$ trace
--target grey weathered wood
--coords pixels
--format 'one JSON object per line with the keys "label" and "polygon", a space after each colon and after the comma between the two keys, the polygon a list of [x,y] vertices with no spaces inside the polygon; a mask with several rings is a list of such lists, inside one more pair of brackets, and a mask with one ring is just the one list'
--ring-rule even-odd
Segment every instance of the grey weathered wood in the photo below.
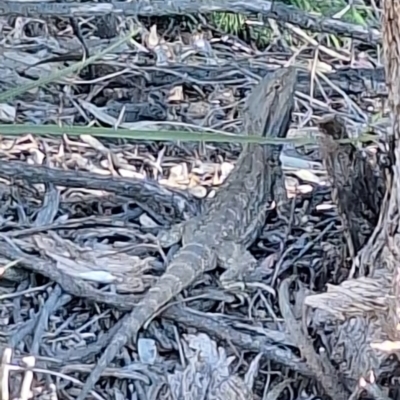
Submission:
{"label": "grey weathered wood", "polygon": [[58,16],[62,17],[81,16],[98,16],[113,13],[128,16],[158,16],[217,12],[229,12],[245,14],[258,14],[266,18],[276,19],[280,22],[287,22],[308,30],[319,32],[324,32],[357,39],[372,45],[381,41],[381,34],[378,29],[365,28],[360,25],[348,23],[332,18],[323,18],[319,16],[309,14],[298,9],[281,3],[262,0],[245,1],[241,0],[175,0],[171,1],[157,0],[144,1],[103,3],[69,3],[0,1],[0,15],[17,15],[31,17],[40,15],[45,16]]}

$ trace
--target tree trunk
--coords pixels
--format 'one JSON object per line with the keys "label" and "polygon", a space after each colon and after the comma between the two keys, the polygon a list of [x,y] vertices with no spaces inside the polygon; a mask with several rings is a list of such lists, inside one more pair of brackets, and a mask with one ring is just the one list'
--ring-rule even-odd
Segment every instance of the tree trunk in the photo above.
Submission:
{"label": "tree trunk", "polygon": [[389,300],[389,312],[390,316],[387,327],[389,336],[394,340],[399,340],[400,306],[400,259],[399,255],[400,249],[400,237],[398,225],[399,221],[398,213],[400,201],[400,102],[400,0],[385,0],[383,3],[383,47],[385,63],[386,82],[388,87],[389,103],[391,111],[392,131],[388,138],[388,142],[390,146],[390,150],[394,155],[394,178],[390,195],[390,205],[387,211],[386,220],[388,224],[387,240],[390,253],[391,256],[388,261],[388,271],[392,277]]}
{"label": "tree trunk", "polygon": [[360,162],[355,156],[356,149],[346,148],[329,139],[336,132],[341,132],[339,121],[329,121],[322,128],[327,139],[321,144],[324,161],[333,186],[332,197],[336,203],[344,226],[349,232],[348,248],[354,248],[356,254],[348,279],[339,285],[329,285],[325,293],[308,296],[304,303],[314,309],[315,320],[327,323],[332,322],[335,327],[327,340],[331,351],[330,358],[346,381],[350,390],[355,390],[361,378],[367,377],[370,371],[374,372],[376,379],[370,380],[370,384],[376,386],[364,386],[368,392],[379,390],[380,378],[384,378],[387,372],[393,373],[395,369],[395,358],[389,356],[394,353],[400,360],[400,231],[399,227],[400,193],[400,0],[383,0],[382,35],[386,77],[391,113],[392,129],[385,142],[388,157],[387,168],[381,169],[382,186],[386,192],[381,202],[381,207],[378,220],[366,218],[376,225],[366,244],[360,239],[358,232],[362,215],[371,215],[364,210],[376,210],[375,203],[367,200],[373,182],[369,178],[365,168],[355,168],[355,162]]}

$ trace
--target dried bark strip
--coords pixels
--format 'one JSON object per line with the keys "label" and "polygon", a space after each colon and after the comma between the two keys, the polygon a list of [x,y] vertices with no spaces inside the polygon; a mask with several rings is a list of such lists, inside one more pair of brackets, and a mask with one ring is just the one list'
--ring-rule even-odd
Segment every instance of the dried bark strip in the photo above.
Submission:
{"label": "dried bark strip", "polygon": [[380,210],[386,189],[384,173],[378,166],[374,168],[371,164],[352,143],[346,144],[338,144],[337,140],[349,138],[343,120],[337,116],[329,115],[318,123],[322,133],[321,152],[324,164],[332,185],[332,199],[338,208],[339,215],[345,228],[345,234],[350,255],[352,260],[365,243],[378,222]]}
{"label": "dried bark strip", "polygon": [[150,0],[152,1],[130,3],[124,2],[102,3],[51,3],[3,1],[0,5],[0,15],[14,15],[30,17],[41,16],[77,17],[82,16],[100,16],[112,13],[128,16],[157,16],[220,12],[227,12],[247,14],[259,14],[266,18],[271,18],[283,22],[290,23],[314,32],[323,32],[357,39],[372,45],[381,41],[381,33],[376,29],[367,28],[335,19],[312,15],[290,6],[280,3],[261,0],[255,0],[251,2],[226,0],[203,0],[199,1],[187,0],[176,0],[168,2],[161,0]]}
{"label": "dried bark strip", "polygon": [[279,290],[279,302],[280,310],[285,321],[286,328],[289,332],[291,339],[295,342],[299,349],[302,357],[306,360],[308,366],[313,373],[315,378],[322,386],[328,396],[335,400],[347,400],[349,395],[337,375],[335,370],[328,360],[320,356],[315,352],[312,341],[307,336],[309,335],[304,331],[302,322],[297,321],[291,309],[289,295],[289,287],[294,278],[287,278],[281,284]]}

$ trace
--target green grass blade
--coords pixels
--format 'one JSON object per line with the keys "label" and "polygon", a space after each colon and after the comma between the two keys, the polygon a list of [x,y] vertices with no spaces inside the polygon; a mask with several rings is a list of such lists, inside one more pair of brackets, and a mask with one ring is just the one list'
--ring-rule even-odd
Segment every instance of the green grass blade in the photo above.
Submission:
{"label": "green grass blade", "polygon": [[[114,129],[106,128],[82,127],[77,126],[71,127],[62,127],[55,125],[0,125],[0,135],[21,135],[25,134],[44,135],[52,135],[59,136],[65,134],[72,136],[87,135],[91,135],[95,137],[103,137],[108,138],[153,141],[210,142],[229,143],[239,143],[244,144],[249,143],[278,144],[293,144],[297,146],[312,144],[317,144],[318,140],[311,138],[287,138],[283,139],[265,138],[254,135],[229,135],[205,132],[197,133],[185,131],[137,130]],[[377,135],[364,134],[356,139],[344,139],[337,141],[341,143],[351,143],[373,141],[377,140]]]}
{"label": "green grass blade", "polygon": [[71,73],[76,72],[87,66],[115,49],[135,35],[136,31],[132,31],[122,38],[118,40],[105,49],[83,61],[74,64],[62,70],[59,70],[53,73],[46,77],[43,77],[31,83],[12,89],[0,94],[0,102],[5,102],[13,98],[26,92],[49,83],[50,83]]}

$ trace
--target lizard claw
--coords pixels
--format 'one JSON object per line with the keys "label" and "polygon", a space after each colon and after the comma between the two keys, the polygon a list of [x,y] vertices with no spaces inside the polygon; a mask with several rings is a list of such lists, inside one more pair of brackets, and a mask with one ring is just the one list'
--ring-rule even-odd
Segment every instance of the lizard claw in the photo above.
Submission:
{"label": "lizard claw", "polygon": [[225,278],[221,275],[220,280],[221,284],[226,291],[233,292],[242,292],[245,290],[245,286],[246,286],[244,281],[237,280],[233,280],[229,278]]}
{"label": "lizard claw", "polygon": [[220,281],[223,287],[230,290],[238,288],[244,289],[246,276],[253,271],[257,263],[253,256],[246,250],[239,248],[235,248],[231,254],[234,256],[227,259],[219,259],[220,263],[226,270],[222,273],[220,277]]}

